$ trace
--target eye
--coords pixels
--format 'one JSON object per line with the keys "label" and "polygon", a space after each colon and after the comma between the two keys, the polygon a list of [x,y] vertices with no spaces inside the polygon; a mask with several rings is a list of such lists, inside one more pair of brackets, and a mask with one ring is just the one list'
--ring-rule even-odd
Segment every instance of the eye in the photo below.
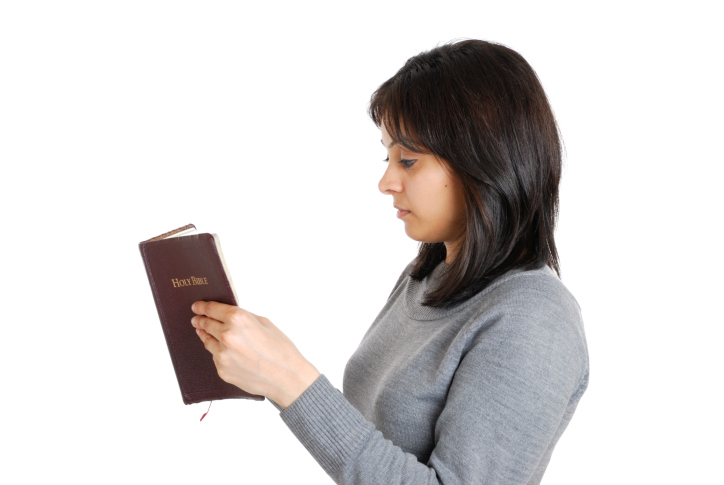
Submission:
{"label": "eye", "polygon": [[[414,159],[400,159],[399,163],[404,164],[405,168],[409,168],[413,165],[416,160]],[[388,163],[389,161],[389,157],[387,157],[387,158],[382,161]]]}

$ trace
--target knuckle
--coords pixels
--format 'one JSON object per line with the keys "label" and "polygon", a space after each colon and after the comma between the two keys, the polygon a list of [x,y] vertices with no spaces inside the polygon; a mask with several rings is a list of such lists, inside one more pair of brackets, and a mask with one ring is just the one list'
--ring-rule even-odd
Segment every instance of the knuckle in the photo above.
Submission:
{"label": "knuckle", "polygon": [[247,321],[246,316],[241,310],[237,309],[229,310],[229,321],[234,325],[242,326],[246,325]]}
{"label": "knuckle", "polygon": [[226,381],[227,379],[227,375],[223,368],[219,368],[217,371],[217,373],[222,380]]}
{"label": "knuckle", "polygon": [[232,324],[237,325],[241,323],[240,318],[241,320],[241,317],[238,312],[233,309],[229,309],[228,311],[227,309],[227,320]]}
{"label": "knuckle", "polygon": [[217,371],[220,377],[225,378],[223,377],[227,377],[231,374],[229,374],[228,359],[226,359],[222,357],[221,356],[218,360]]}
{"label": "knuckle", "polygon": [[214,355],[214,363],[217,370],[217,372],[221,377],[221,374],[226,372],[224,368],[223,362],[220,356],[218,355]]}

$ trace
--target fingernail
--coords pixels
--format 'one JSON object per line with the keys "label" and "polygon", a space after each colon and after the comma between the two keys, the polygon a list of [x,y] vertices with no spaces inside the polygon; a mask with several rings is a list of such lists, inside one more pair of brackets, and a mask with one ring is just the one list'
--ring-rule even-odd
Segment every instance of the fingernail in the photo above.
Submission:
{"label": "fingernail", "polygon": [[191,307],[192,311],[195,311],[196,307],[196,303],[193,303]]}

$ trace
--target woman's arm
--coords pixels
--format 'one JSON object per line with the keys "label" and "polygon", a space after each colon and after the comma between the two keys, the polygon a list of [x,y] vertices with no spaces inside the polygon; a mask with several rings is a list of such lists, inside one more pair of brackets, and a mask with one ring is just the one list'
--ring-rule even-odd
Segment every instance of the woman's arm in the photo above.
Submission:
{"label": "woman's arm", "polygon": [[435,447],[427,463],[420,463],[413,454],[407,453],[386,438],[349,403],[345,397],[322,375],[294,402],[280,413],[281,418],[332,478],[339,484],[404,484],[517,484],[538,483],[554,446],[568,422],[587,383],[587,357],[570,325],[555,321],[556,317],[512,315],[502,316],[504,321],[478,332],[461,361],[452,381],[444,408],[435,425]]}

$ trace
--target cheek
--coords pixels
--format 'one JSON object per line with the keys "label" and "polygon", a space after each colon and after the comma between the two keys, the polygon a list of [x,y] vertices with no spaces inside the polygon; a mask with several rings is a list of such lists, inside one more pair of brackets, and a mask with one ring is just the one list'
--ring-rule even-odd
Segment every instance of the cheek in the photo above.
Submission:
{"label": "cheek", "polygon": [[437,226],[443,226],[456,219],[457,208],[457,203],[450,186],[447,187],[441,186],[423,191],[418,199],[417,209],[417,217]]}
{"label": "cheek", "polygon": [[464,198],[457,187],[452,183],[448,183],[443,185],[439,193],[439,205],[441,218],[444,219],[447,224],[456,224],[465,219],[465,213]]}

